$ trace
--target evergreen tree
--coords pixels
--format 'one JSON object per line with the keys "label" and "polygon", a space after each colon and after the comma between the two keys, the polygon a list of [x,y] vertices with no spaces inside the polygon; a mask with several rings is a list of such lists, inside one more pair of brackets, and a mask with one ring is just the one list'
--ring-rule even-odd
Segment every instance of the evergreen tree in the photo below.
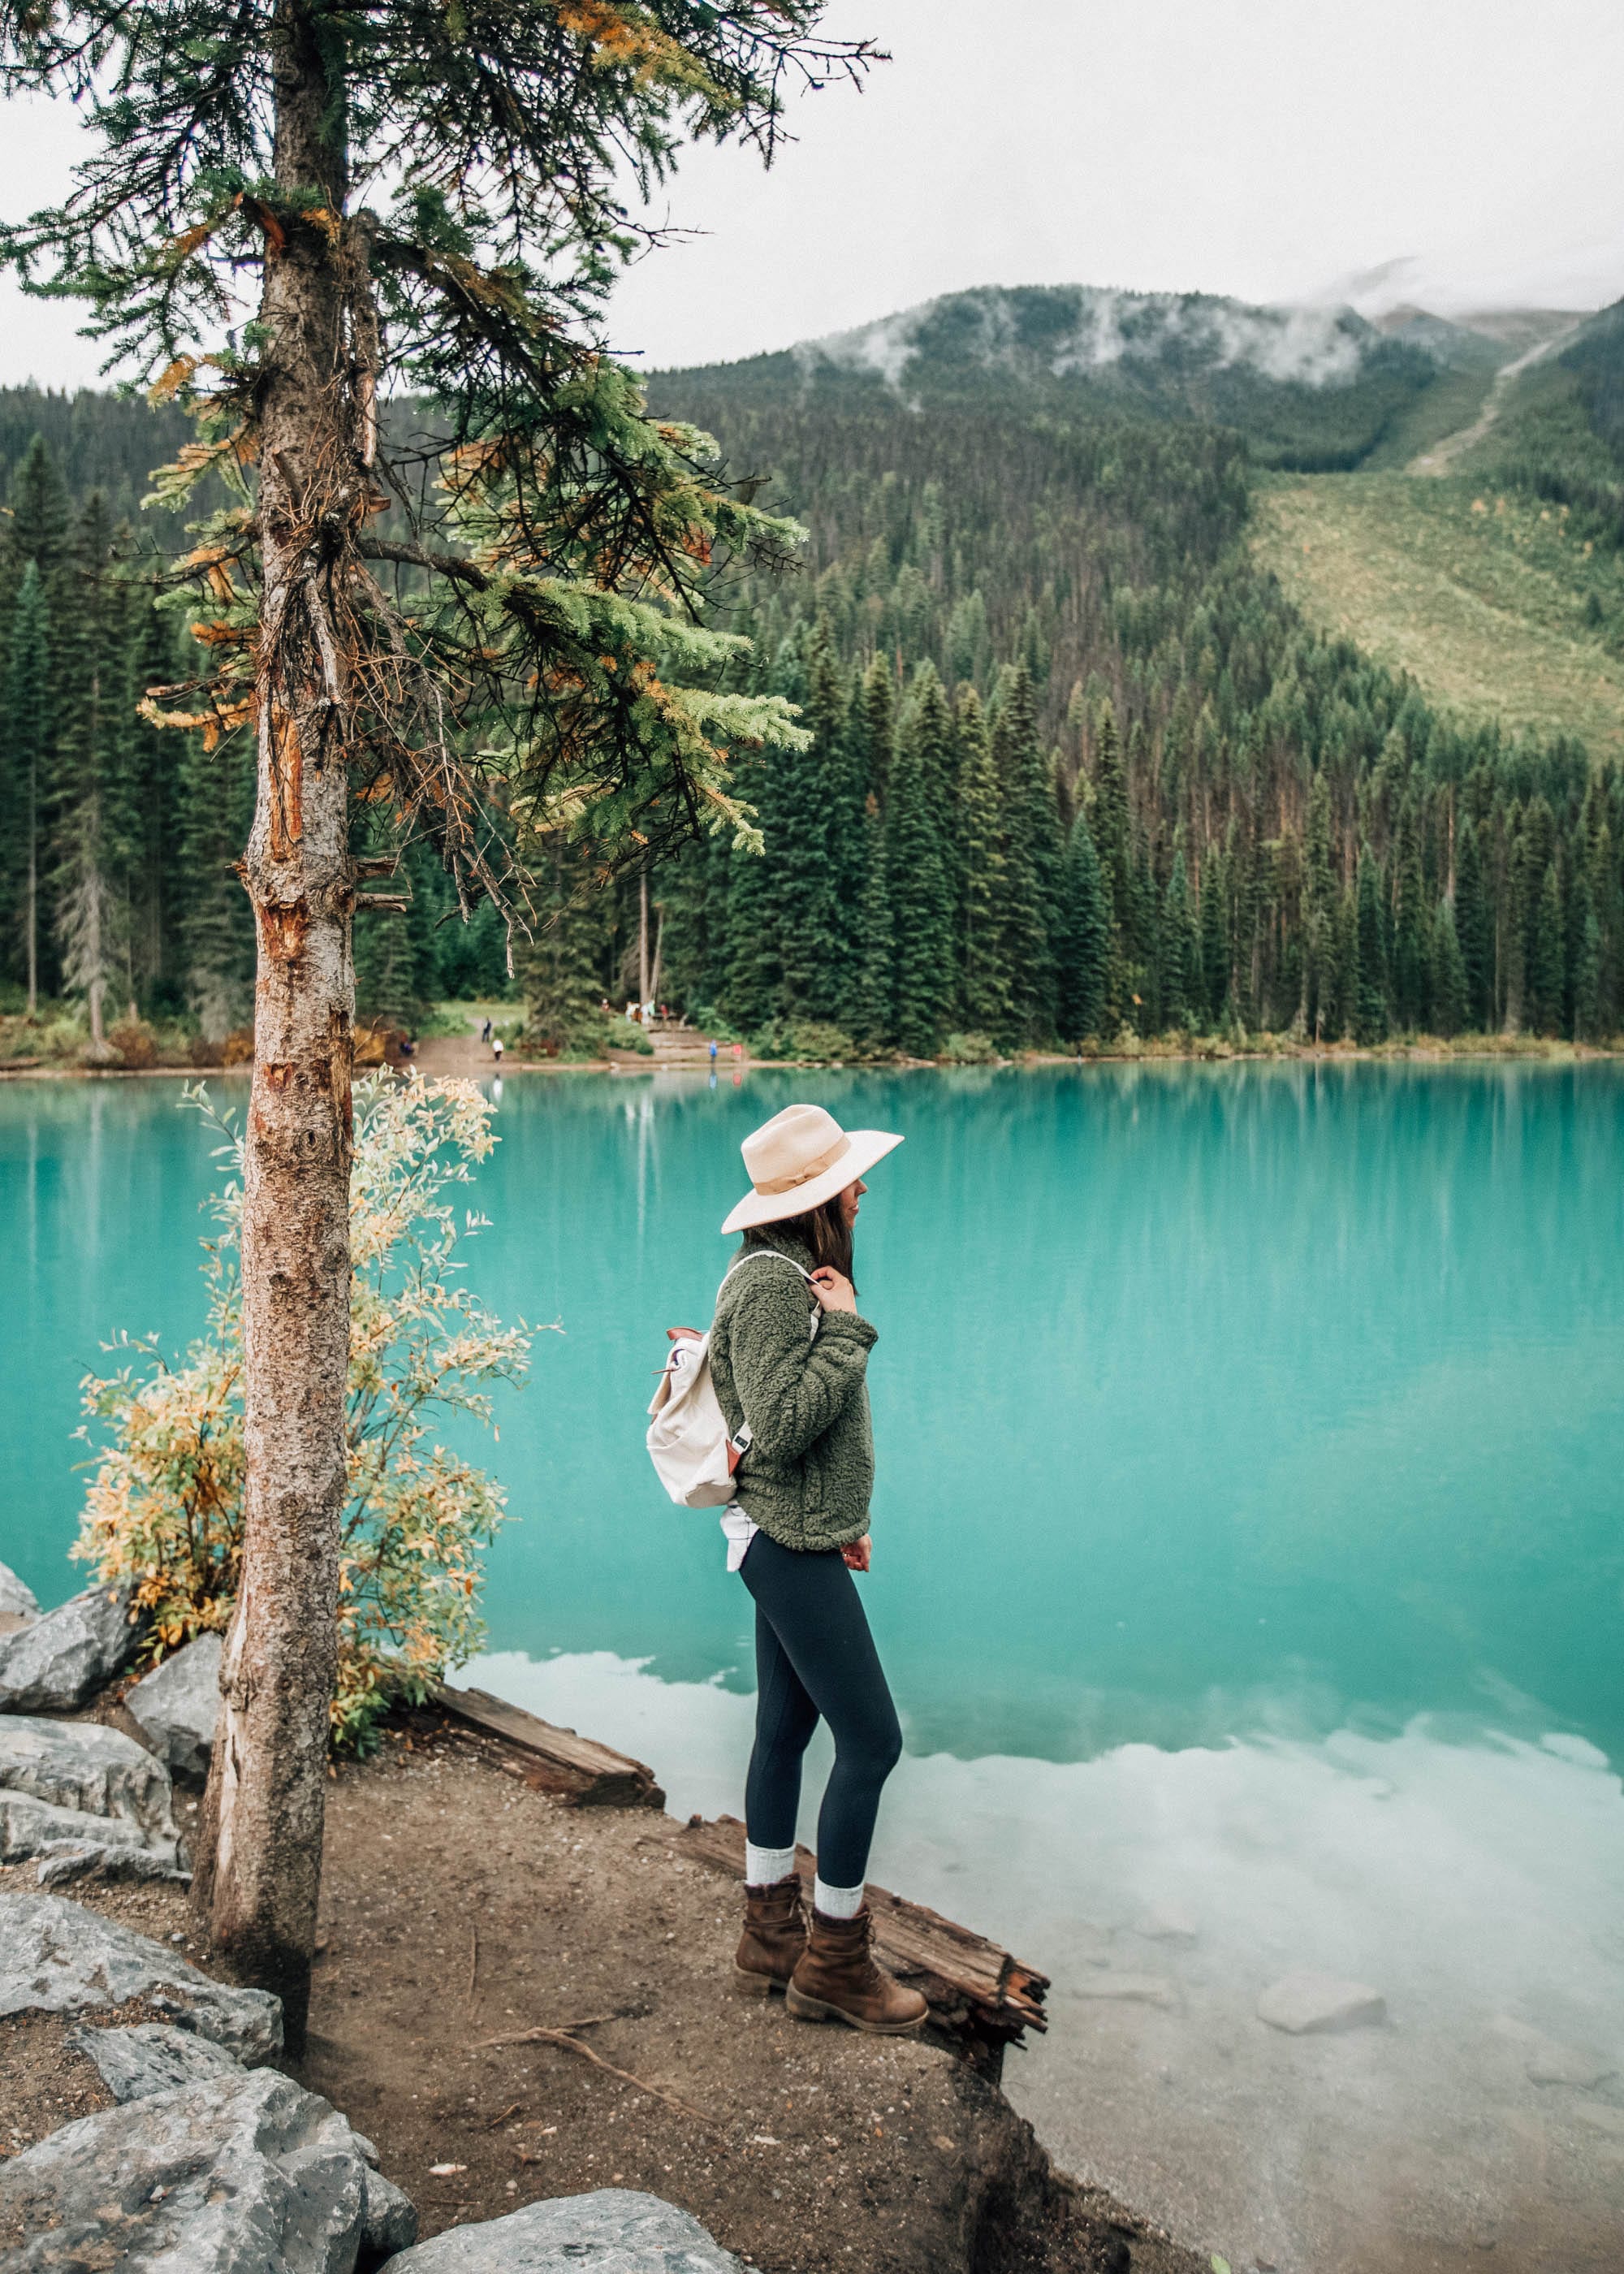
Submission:
{"label": "evergreen tree", "polygon": [[958,951],[960,987],[959,1013],[965,1030],[996,1037],[1010,1032],[1013,1019],[1007,951],[1011,923],[998,773],[981,704],[974,687],[966,686],[959,695],[955,720],[959,763],[957,809],[961,830]]}
{"label": "evergreen tree", "polygon": [[1231,952],[1225,899],[1225,861],[1215,848],[1209,852],[1201,874],[1199,906],[1199,934],[1206,1014],[1211,1028],[1215,1029],[1223,1020],[1229,1005],[1231,975]]}
{"label": "evergreen tree", "polygon": [[33,562],[49,598],[56,598],[67,577],[71,546],[72,518],[68,493],[55,456],[41,435],[35,433],[12,481],[4,527],[4,548],[0,554],[7,593],[19,589],[26,567]]}
{"label": "evergreen tree", "polygon": [[1494,966],[1492,927],[1485,890],[1478,826],[1469,816],[1462,814],[1458,824],[1455,847],[1455,925],[1462,959],[1466,984],[1467,1024],[1485,1028],[1492,1023],[1494,1013]]}
{"label": "evergreen tree", "polygon": [[49,826],[56,926],[64,985],[86,1000],[93,1054],[106,1054],[104,1006],[110,986],[131,990],[127,885],[134,862],[137,825],[132,764],[134,715],[128,588],[115,572],[112,533],[102,499],[93,494],[79,522],[72,563],[75,610],[61,642],[65,710],[59,719]]}
{"label": "evergreen tree", "polygon": [[[134,983],[142,1000],[149,1005],[171,1010],[180,1008],[177,921],[179,897],[174,859],[180,829],[178,738],[138,714],[130,720],[130,779],[134,823],[128,875],[129,906],[125,927]],[[173,648],[167,619],[147,600],[138,605],[133,633],[133,691],[139,698],[174,676]]]}
{"label": "evergreen tree", "polygon": [[[739,769],[739,791],[755,806],[764,847],[759,857],[735,847],[729,863],[721,1003],[728,1020],[748,1035],[762,1028],[782,1007],[781,903],[777,887],[778,868],[793,858],[793,847],[780,821],[778,756],[775,755]],[[785,675],[782,660],[775,674],[781,683]]]}
{"label": "evergreen tree", "polygon": [[953,963],[953,898],[944,848],[943,785],[951,775],[951,724],[938,677],[929,663],[921,666],[903,709],[892,767],[886,819],[888,884],[892,938],[894,1028],[900,1049],[913,1056],[931,1056],[939,1048],[957,997],[957,976]]}
{"label": "evergreen tree", "polygon": [[851,989],[839,1022],[865,1049],[880,1050],[895,1038],[896,976],[893,963],[894,937],[891,907],[889,856],[884,807],[891,776],[895,734],[894,687],[890,664],[883,655],[875,657],[864,674],[853,708],[851,739],[853,778],[864,789],[861,840],[861,871],[853,900],[857,912],[850,964]]}
{"label": "evergreen tree", "polygon": [[772,826],[765,845],[772,893],[777,904],[778,950],[777,1009],[785,1017],[825,1020],[838,1017],[846,940],[841,892],[850,874],[846,694],[825,617],[816,627],[806,660],[803,687],[794,689],[811,742],[805,749],[782,752],[773,761]]}
{"label": "evergreen tree", "polygon": [[611,916],[610,898],[597,884],[582,853],[556,836],[538,880],[538,918],[531,938],[515,959],[526,1004],[526,1039],[552,1052],[576,1050],[597,1034],[605,990],[603,966]]}
{"label": "evergreen tree", "polygon": [[1011,1003],[1005,1038],[1019,1043],[1040,1044],[1054,1036],[1058,1007],[1054,932],[1058,913],[1060,855],[1059,826],[1050,770],[1038,734],[1032,681],[1023,662],[1005,670],[1000,678],[993,723],[992,757],[1003,812],[1002,950]]}
{"label": "evergreen tree", "polygon": [[1331,855],[1329,783],[1323,770],[1314,777],[1308,804],[1304,893],[1304,941],[1300,1015],[1304,1029],[1318,1043],[1331,1026],[1335,1006],[1337,892]]}
{"label": "evergreen tree", "polygon": [[1111,971],[1111,918],[1108,890],[1086,814],[1078,812],[1068,837],[1064,877],[1059,945],[1059,1028],[1062,1039],[1071,1041],[1106,1035]]}
{"label": "evergreen tree", "polygon": [[1356,1033],[1361,980],[1359,908],[1357,890],[1350,886],[1340,895],[1336,922],[1335,1017],[1327,1030],[1335,1038]]}
{"label": "evergreen tree", "polygon": [[1419,818],[1417,798],[1413,791],[1405,796],[1400,809],[1394,859],[1394,911],[1392,990],[1397,1020],[1402,1028],[1412,1031],[1426,1024],[1432,925],[1425,902]]}
{"label": "evergreen tree", "polygon": [[1367,844],[1361,846],[1357,868],[1357,988],[1354,1013],[1354,1035],[1359,1044],[1367,1046],[1385,1039],[1389,1018],[1385,929],[1383,924],[1381,880],[1376,861]]}
{"label": "evergreen tree", "polygon": [[1094,733],[1094,765],[1090,828],[1099,859],[1113,930],[1108,1017],[1116,1028],[1125,1020],[1132,1007],[1130,968],[1134,960],[1132,933],[1133,904],[1132,832],[1127,784],[1114,708],[1108,699],[1100,708]]}
{"label": "evergreen tree", "polygon": [[253,944],[252,908],[237,870],[252,809],[252,784],[244,749],[234,738],[211,752],[203,735],[193,733],[183,742],[178,767],[179,840],[177,929],[181,994],[207,1043],[216,1044],[251,1019],[252,1002]]}
{"label": "evergreen tree", "polygon": [[1432,934],[1429,982],[1432,1029],[1444,1037],[1460,1033],[1468,1021],[1468,980],[1454,911],[1447,897],[1438,903]]}
{"label": "evergreen tree", "polygon": [[12,949],[25,984],[29,1017],[37,1012],[40,990],[40,918],[43,799],[47,764],[52,746],[51,690],[53,675],[48,604],[38,564],[28,560],[13,614],[4,719],[4,809],[0,820],[3,829],[9,963]]}
{"label": "evergreen tree", "polygon": [[1164,899],[1160,931],[1158,1027],[1174,1031],[1184,1026],[1199,1005],[1202,990],[1200,945],[1189,892],[1183,844],[1176,850]]}
{"label": "evergreen tree", "polygon": [[1106,702],[1094,723],[1094,812],[1092,816],[1092,832],[1115,922],[1120,928],[1128,902],[1128,877],[1132,862],[1132,841],[1128,825],[1128,776],[1121,760],[1121,742],[1116,735],[1116,711]]}
{"label": "evergreen tree", "polygon": [[1602,935],[1588,873],[1582,868],[1575,877],[1571,910],[1574,946],[1572,963],[1572,1032],[1575,1039],[1595,1043],[1602,1034]]}
{"label": "evergreen tree", "polygon": [[1546,861],[1538,891],[1533,897],[1527,958],[1527,1020],[1533,1032],[1554,1035],[1561,1027],[1565,982],[1564,956],[1564,920],[1560,886],[1556,861]]}
{"label": "evergreen tree", "polygon": [[850,984],[842,1022],[857,1043],[867,1050],[879,1050],[894,1039],[896,992],[887,834],[877,796],[870,794],[863,822],[864,877],[857,904]]}

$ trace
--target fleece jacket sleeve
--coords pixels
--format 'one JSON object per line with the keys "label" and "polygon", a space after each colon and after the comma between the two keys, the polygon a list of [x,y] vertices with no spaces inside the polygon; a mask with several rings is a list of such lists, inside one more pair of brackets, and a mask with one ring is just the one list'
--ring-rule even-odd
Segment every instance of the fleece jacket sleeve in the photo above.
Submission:
{"label": "fleece jacket sleeve", "polygon": [[763,1266],[740,1295],[730,1348],[734,1382],[756,1449],[769,1461],[794,1461],[823,1434],[863,1382],[868,1352],[878,1337],[871,1323],[853,1314],[825,1312],[816,1337],[808,1339],[808,1314],[803,1283],[798,1276]]}

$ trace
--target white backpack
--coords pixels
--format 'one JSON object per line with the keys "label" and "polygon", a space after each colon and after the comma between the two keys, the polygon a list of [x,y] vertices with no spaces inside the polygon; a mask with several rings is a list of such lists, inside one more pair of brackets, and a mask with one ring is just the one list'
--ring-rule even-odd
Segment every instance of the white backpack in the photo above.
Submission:
{"label": "white backpack", "polygon": [[[662,1378],[648,1409],[651,1418],[644,1438],[654,1468],[673,1502],[691,1508],[718,1507],[733,1500],[733,1472],[754,1440],[748,1422],[731,1436],[714,1387],[709,1359],[710,1333],[699,1337],[683,1337],[672,1344]],[[738,1256],[722,1282],[744,1263],[770,1256],[786,1262],[809,1282],[812,1276],[786,1254],[760,1246]],[[815,1338],[820,1314],[815,1310],[809,1321],[810,1334]]]}

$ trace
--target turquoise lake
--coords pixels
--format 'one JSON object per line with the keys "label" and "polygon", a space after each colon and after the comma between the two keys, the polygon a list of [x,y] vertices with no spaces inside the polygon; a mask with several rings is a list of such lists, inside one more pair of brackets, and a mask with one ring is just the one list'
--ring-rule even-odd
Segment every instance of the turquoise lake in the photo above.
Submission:
{"label": "turquoise lake", "polygon": [[[651,1759],[679,1807],[737,1808],[751,1690],[747,1604],[712,1517],[666,1503],[642,1451],[643,1412],[669,1323],[703,1324],[729,1249],[715,1228],[742,1186],[738,1140],[797,1095],[908,1141],[875,1175],[858,1233],[860,1304],[880,1330],[869,1372],[879,1457],[868,1604],[907,1733],[875,1871],[1012,1941],[1056,1976],[1056,2029],[1014,2088],[1064,2157],[1245,2263],[1405,2269],[1470,2173],[1507,2266],[1599,2267],[1624,2169],[1624,2089],[1533,2083],[1533,2037],[1624,2059],[1624,1073],[1616,1066],[1295,1065],[933,1073],[509,1078],[500,1086],[500,1146],[472,1194],[492,1224],[464,1250],[471,1281],[499,1314],[550,1324],[485,1457],[508,1487],[512,1519],[488,1557],[490,1652],[478,1679]],[[75,1587],[77,1384],[119,1326],[180,1345],[200,1326],[208,1135],[166,1081],[0,1085],[0,1202],[7,1281],[0,1322],[0,1554],[49,1602]],[[1281,2038],[1251,2013],[1267,1979],[1300,1965],[1377,1984],[1391,2027],[1342,2037]],[[1399,2186],[1391,2142],[1420,2124],[1431,2146]]]}

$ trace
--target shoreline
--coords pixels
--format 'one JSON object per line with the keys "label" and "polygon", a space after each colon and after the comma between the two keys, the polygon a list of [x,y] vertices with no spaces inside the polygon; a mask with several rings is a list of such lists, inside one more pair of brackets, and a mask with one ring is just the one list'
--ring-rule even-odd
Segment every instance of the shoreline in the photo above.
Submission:
{"label": "shoreline", "polygon": [[[376,2141],[383,2172],[417,2204],[422,2237],[502,2217],[529,2202],[610,2187],[642,2189],[679,2204],[760,2274],[1207,2274],[1211,2263],[1097,2187],[1067,2178],[995,2082],[941,2034],[888,2039],[795,2022],[778,2000],[739,1998],[730,1981],[737,1890],[690,1828],[644,1800],[595,1804],[499,1736],[432,1707],[397,1711],[372,1758],[337,1762],[331,1786],[307,2057],[279,2065]],[[65,2019],[23,2012],[0,2022],[0,2114],[13,2152],[109,2101]],[[207,1965],[179,1886],[83,1879],[56,1891]],[[30,1892],[31,1865],[0,1866],[0,1892]],[[119,1682],[88,1712],[119,1727]]]}
{"label": "shoreline", "polygon": [[[590,1060],[507,1058],[455,1069],[415,1059],[387,1070],[479,1080],[536,1073],[560,1076],[609,1073],[631,1075],[681,1074],[707,1079],[724,1071],[838,1072],[884,1074],[919,1073],[993,1073],[1112,1065],[1210,1065],[1384,1064],[1441,1065],[1532,1065],[1559,1066],[1624,1062],[1624,1043],[1594,1044],[1548,1038],[1476,1036],[1460,1045],[1437,1037],[1373,1045],[1295,1043],[1277,1037],[1256,1047],[1214,1041],[1179,1049],[1152,1040],[1135,1049],[1092,1049],[1072,1052],[1034,1050],[981,1062],[903,1058],[856,1060],[781,1059],[746,1058],[667,1062],[636,1052]],[[251,1078],[252,1060],[229,1065],[164,1065],[124,1068],[67,1064],[0,1065],[0,1081]],[[357,1074],[386,1070],[357,1066]]]}

